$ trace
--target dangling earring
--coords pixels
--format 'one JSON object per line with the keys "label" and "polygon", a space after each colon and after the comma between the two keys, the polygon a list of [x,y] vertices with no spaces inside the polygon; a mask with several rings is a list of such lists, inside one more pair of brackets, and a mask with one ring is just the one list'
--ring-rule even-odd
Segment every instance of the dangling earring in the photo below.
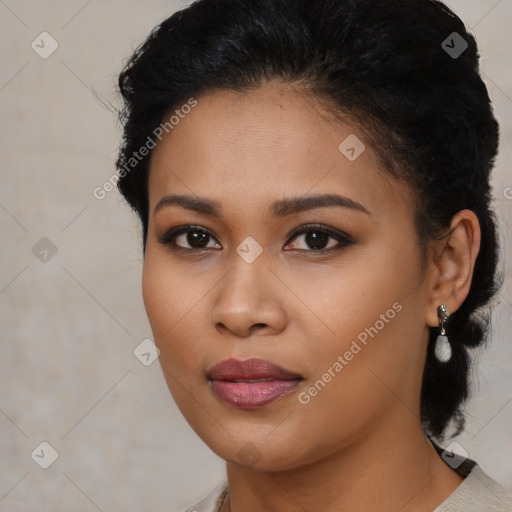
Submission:
{"label": "dangling earring", "polygon": [[448,315],[444,304],[438,307],[438,313],[439,321],[440,333],[437,337],[434,351],[437,358],[440,362],[445,363],[451,359],[452,353],[451,345],[446,334],[445,328],[448,317]]}

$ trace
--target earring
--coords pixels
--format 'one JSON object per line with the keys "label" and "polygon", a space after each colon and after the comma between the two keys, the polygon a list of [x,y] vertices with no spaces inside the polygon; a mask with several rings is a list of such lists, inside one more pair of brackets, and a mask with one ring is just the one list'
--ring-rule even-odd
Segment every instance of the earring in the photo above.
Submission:
{"label": "earring", "polygon": [[434,351],[437,358],[440,362],[445,363],[451,359],[452,353],[451,345],[446,334],[445,328],[448,317],[448,315],[444,304],[438,307],[438,313],[439,321],[440,333],[437,337]]}

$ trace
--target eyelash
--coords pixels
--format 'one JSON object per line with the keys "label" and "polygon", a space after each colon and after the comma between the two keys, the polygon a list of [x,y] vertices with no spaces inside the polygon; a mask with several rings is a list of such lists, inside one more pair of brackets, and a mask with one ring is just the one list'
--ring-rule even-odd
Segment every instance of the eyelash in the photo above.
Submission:
{"label": "eyelash", "polygon": [[[297,251],[322,255],[341,250],[343,248],[351,245],[355,243],[354,239],[345,233],[325,227],[321,225],[313,224],[308,224],[302,226],[293,232],[288,238],[287,245],[294,239],[301,235],[313,232],[327,235],[337,241],[339,245],[326,249],[296,249]],[[205,234],[216,240],[213,234],[209,231],[198,226],[189,225],[173,228],[171,229],[158,239],[160,244],[167,245],[174,251],[195,252],[199,252],[211,250],[213,248],[188,248],[179,246],[173,241],[177,236],[191,232]]]}

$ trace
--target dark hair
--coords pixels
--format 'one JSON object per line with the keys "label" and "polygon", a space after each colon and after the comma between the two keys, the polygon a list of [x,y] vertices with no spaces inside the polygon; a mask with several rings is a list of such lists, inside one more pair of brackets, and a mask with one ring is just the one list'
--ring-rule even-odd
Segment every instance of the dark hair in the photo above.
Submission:
{"label": "dark hair", "polygon": [[476,43],[461,20],[440,1],[430,0],[199,0],[168,18],[139,46],[119,76],[119,87],[125,104],[119,118],[124,126],[124,138],[116,164],[120,172],[118,188],[141,219],[145,252],[148,223],[148,199],[147,180],[151,152],[132,169],[126,165],[173,110],[207,91],[222,90],[250,91],[274,79],[299,86],[325,101],[332,112],[358,124],[380,156],[386,172],[410,184],[416,198],[416,222],[419,239],[424,242],[444,236],[453,216],[463,208],[474,211],[480,222],[482,238],[469,294],[459,309],[449,317],[446,329],[454,351],[450,362],[442,364],[434,357],[433,346],[439,329],[431,328],[421,396],[421,417],[426,433],[441,440],[451,420],[458,434],[464,426],[462,407],[468,396],[470,360],[467,349],[481,345],[489,328],[489,314],[484,308],[500,287],[496,273],[498,247],[489,180],[498,146],[498,128],[485,85],[479,76],[479,59]]}

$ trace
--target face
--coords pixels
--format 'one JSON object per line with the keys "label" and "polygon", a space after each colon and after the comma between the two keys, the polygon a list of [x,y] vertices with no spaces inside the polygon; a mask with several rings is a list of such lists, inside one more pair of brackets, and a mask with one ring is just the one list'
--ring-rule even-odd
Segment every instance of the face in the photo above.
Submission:
{"label": "face", "polygon": [[428,332],[425,320],[427,296],[409,186],[390,178],[381,167],[376,153],[359,129],[332,119],[315,98],[276,82],[253,92],[221,91],[198,97],[196,106],[157,144],[152,156],[149,183],[149,227],[143,273],[143,297],[166,381],[181,412],[198,435],[221,457],[237,464],[275,470],[296,468],[336,452],[392,424],[396,427],[417,412]]}

